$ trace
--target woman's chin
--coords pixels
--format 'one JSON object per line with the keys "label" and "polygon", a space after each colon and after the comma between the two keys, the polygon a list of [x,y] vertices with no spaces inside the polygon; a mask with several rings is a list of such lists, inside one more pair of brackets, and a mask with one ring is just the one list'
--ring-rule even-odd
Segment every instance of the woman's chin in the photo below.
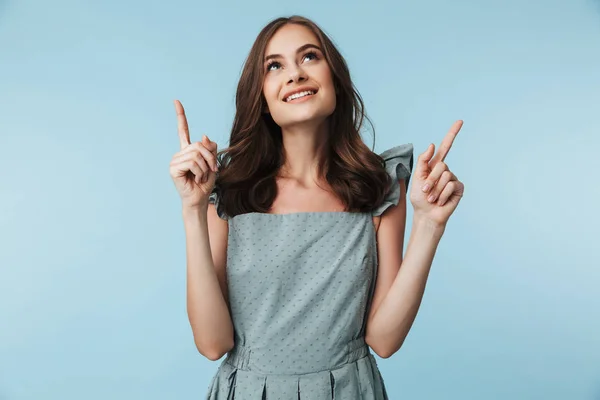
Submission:
{"label": "woman's chin", "polygon": [[281,118],[279,123],[275,120],[278,125],[283,129],[304,127],[309,128],[314,128],[318,127],[328,119],[331,114],[327,113],[315,112],[309,113],[298,113],[292,116],[288,116],[287,118]]}
{"label": "woman's chin", "polygon": [[322,117],[314,117],[312,118],[299,118],[291,120],[287,120],[281,124],[277,124],[283,129],[299,129],[297,128],[306,129],[316,129],[327,119]]}

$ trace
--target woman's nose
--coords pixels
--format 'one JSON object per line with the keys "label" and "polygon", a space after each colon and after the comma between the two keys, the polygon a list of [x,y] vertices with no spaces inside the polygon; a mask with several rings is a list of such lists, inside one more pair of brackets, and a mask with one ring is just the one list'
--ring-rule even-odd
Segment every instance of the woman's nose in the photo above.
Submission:
{"label": "woman's nose", "polygon": [[290,70],[290,79],[288,83],[296,82],[300,82],[301,81],[306,80],[307,77],[304,71],[300,66],[296,66],[296,67]]}

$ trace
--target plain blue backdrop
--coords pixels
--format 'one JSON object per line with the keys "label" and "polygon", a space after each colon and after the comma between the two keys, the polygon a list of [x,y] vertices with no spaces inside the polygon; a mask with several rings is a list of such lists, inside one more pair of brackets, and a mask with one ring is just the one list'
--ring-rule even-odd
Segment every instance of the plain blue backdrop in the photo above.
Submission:
{"label": "plain blue backdrop", "polygon": [[[323,2],[318,0],[233,2],[155,1],[0,0],[0,400],[41,399],[202,399],[218,364],[202,357],[195,348],[185,308],[185,245],[180,201],[168,172],[169,160],[179,149],[173,100],[178,97],[186,107],[193,142],[205,134],[225,148],[233,116],[235,88],[243,62],[257,33],[270,19],[297,13],[314,19],[332,37],[346,59],[375,126],[375,143],[370,132],[364,134],[365,142],[377,152],[411,141],[418,156],[432,142],[438,144],[456,118],[466,121],[446,161],[466,186],[465,196],[450,221],[435,258],[421,310],[404,345],[392,358],[377,360],[392,399],[600,399],[600,264],[597,250],[600,195],[600,3],[590,0],[423,1]],[[407,234],[413,217],[409,204]]]}

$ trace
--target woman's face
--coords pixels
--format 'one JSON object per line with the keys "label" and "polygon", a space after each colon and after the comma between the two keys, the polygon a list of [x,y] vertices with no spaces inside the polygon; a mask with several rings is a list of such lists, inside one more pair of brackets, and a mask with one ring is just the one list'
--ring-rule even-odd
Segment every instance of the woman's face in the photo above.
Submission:
{"label": "woman's face", "polygon": [[310,122],[320,123],[332,114],[336,105],[336,96],[330,68],[324,57],[318,38],[309,28],[295,24],[287,24],[278,30],[271,39],[266,47],[264,64],[265,72],[265,77],[263,85],[263,93],[267,103],[268,109],[274,121],[282,128]]}

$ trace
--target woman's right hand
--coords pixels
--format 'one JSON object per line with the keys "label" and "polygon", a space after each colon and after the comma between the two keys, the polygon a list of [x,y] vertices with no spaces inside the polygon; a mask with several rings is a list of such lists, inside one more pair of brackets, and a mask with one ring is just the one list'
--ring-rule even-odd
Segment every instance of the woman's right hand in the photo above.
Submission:
{"label": "woman's right hand", "polygon": [[174,100],[178,123],[178,133],[180,140],[181,150],[174,155],[170,163],[170,167],[169,171],[178,192],[182,200],[183,206],[188,208],[199,207],[208,203],[209,196],[212,191],[215,184],[218,169],[216,156],[217,154],[217,143],[210,141],[204,134],[201,142],[191,143],[189,133],[187,121],[182,104],[178,100]]}

